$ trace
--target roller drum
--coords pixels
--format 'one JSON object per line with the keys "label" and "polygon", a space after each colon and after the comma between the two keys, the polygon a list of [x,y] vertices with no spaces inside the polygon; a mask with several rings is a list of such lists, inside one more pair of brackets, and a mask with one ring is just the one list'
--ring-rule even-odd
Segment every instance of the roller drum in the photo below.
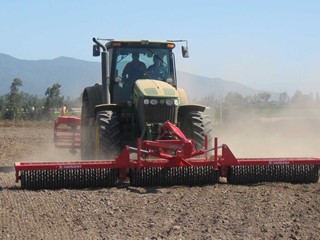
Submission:
{"label": "roller drum", "polygon": [[143,168],[139,170],[135,168],[130,170],[130,181],[131,185],[144,187],[145,186],[162,186],[185,185],[189,186],[200,185],[205,185],[218,183],[219,179],[219,175],[218,171],[214,170],[214,167],[208,166],[202,167],[175,167],[169,168],[161,167]]}
{"label": "roller drum", "polygon": [[67,188],[71,189],[86,188],[90,188],[111,187],[115,186],[117,182],[118,170],[116,169],[72,169],[68,170],[44,170],[22,171],[20,176],[21,182],[21,187],[24,189],[30,189],[34,190],[45,189],[56,189]]}
{"label": "roller drum", "polygon": [[248,184],[264,182],[278,182],[301,183],[315,183],[319,181],[319,165],[271,165],[267,166],[235,166],[229,167],[228,175],[227,179],[228,183],[235,184]]}

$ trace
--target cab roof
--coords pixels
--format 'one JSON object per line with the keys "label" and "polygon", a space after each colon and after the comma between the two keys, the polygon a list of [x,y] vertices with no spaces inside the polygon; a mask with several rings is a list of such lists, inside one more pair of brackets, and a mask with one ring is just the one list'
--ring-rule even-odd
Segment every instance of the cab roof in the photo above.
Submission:
{"label": "cab roof", "polygon": [[105,46],[109,49],[109,48],[122,47],[127,47],[129,48],[134,47],[157,48],[168,48],[172,49],[176,46],[175,45],[172,41],[166,40],[168,41],[157,41],[151,40],[153,41],[147,40],[109,40],[111,41],[107,42]]}

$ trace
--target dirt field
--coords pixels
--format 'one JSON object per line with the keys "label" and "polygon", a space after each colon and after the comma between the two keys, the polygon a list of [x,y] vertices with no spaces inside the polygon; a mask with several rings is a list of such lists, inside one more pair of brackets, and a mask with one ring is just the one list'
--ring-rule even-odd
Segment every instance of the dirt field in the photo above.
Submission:
{"label": "dirt field", "polygon": [[[273,183],[245,186],[230,185],[223,183],[212,186],[194,187],[138,188],[128,186],[106,189],[23,191],[14,181],[14,173],[2,173],[0,175],[0,239],[320,239],[320,183],[295,185],[282,183]],[[320,122],[305,123],[289,122],[270,122],[256,125],[236,125],[226,129],[221,128],[216,130],[216,134],[232,149],[237,156],[320,156],[319,140],[320,132]],[[20,127],[0,125],[0,166],[12,166],[15,161],[77,159],[79,154],[72,156],[69,152],[54,149],[52,141],[52,129],[44,124],[20,124]]]}

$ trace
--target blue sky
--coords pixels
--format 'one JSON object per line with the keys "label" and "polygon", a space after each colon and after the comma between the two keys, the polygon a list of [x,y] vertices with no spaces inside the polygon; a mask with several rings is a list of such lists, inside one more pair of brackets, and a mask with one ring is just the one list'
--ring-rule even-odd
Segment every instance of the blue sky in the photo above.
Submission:
{"label": "blue sky", "polygon": [[208,77],[219,77],[225,80],[236,81],[258,89],[292,93],[298,89],[307,92],[320,92],[320,1],[277,0],[238,0],[158,1],[111,1],[57,0],[53,1],[19,0],[1,0],[0,5],[0,52],[17,58],[30,60],[51,59],[64,56],[91,61],[100,60],[92,57],[92,37],[123,39],[148,39],[152,40],[185,39],[189,40],[190,59],[182,59],[179,46],[176,53],[178,70]]}

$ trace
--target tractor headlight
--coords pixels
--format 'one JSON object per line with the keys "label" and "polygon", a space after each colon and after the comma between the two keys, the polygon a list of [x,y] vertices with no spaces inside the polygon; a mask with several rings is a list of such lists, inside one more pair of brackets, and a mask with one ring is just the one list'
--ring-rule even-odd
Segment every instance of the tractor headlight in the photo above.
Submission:
{"label": "tractor headlight", "polygon": [[174,105],[177,106],[179,105],[179,100],[178,99],[174,99]]}
{"label": "tractor headlight", "polygon": [[158,100],[156,99],[151,99],[150,102],[151,105],[157,105],[158,104]]}
{"label": "tractor headlight", "polygon": [[167,106],[172,106],[174,104],[174,100],[172,99],[167,99],[165,102]]}
{"label": "tractor headlight", "polygon": [[144,99],[144,104],[147,105],[151,102],[150,101],[149,99]]}

